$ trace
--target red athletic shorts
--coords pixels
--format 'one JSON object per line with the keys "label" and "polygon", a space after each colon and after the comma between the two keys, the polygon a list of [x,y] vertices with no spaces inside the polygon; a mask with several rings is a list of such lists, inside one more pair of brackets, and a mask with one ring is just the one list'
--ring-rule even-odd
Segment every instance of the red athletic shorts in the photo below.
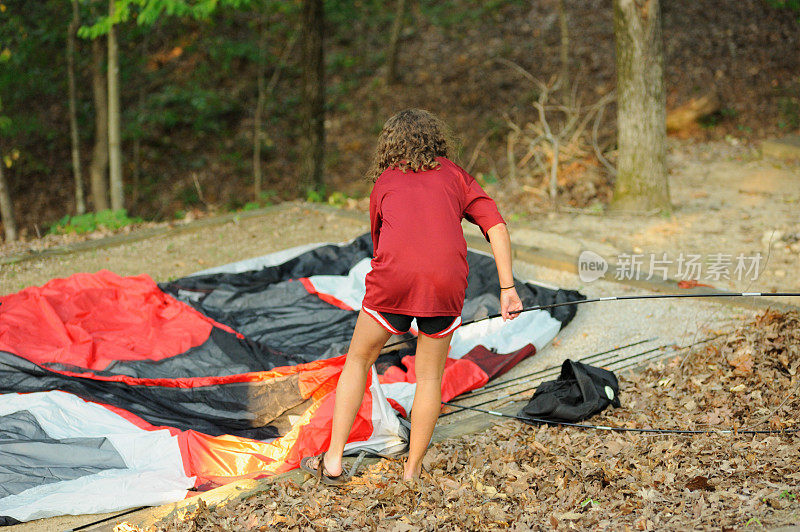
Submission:
{"label": "red athletic shorts", "polygon": [[[446,336],[456,330],[461,323],[461,316],[435,316],[431,317],[416,317],[417,325],[420,333],[426,336],[437,338]],[[403,334],[409,331],[412,321],[415,317],[409,315],[380,312],[366,307],[362,305],[362,309],[388,331],[396,335]]]}

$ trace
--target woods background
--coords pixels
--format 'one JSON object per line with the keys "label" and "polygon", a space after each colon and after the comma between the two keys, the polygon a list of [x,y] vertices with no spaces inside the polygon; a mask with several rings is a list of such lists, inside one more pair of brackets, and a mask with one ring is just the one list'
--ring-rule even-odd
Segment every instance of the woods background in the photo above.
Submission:
{"label": "woods background", "polygon": [[[130,217],[155,221],[258,206],[297,198],[341,204],[368,195],[371,184],[363,180],[380,127],[392,113],[409,106],[424,107],[445,118],[461,139],[457,160],[485,185],[539,191],[519,200],[519,214],[559,208],[604,210],[613,198],[617,145],[614,9],[610,0],[472,1],[395,0],[217,1],[144,0],[136,1],[0,0],[0,152],[4,179],[22,239],[46,233],[66,215],[124,207]],[[660,5],[666,110],[702,108],[689,122],[678,122],[672,134],[684,137],[749,141],[800,129],[800,27],[797,2],[774,0],[673,1]],[[115,137],[114,102],[107,99],[118,68],[119,138]],[[107,176],[116,164],[123,178],[116,205]],[[108,58],[114,44],[118,50],[118,67]],[[641,10],[659,2],[633,2]]]}

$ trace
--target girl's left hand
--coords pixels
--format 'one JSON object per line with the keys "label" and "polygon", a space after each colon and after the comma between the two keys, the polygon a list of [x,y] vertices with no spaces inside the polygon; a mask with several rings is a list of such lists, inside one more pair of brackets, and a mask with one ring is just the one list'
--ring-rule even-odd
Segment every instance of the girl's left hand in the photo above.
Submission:
{"label": "girl's left hand", "polygon": [[501,290],[500,298],[501,308],[501,313],[504,321],[511,319],[512,320],[519,316],[519,313],[510,313],[513,311],[517,311],[522,310],[523,306],[521,301],[514,287],[505,290]]}

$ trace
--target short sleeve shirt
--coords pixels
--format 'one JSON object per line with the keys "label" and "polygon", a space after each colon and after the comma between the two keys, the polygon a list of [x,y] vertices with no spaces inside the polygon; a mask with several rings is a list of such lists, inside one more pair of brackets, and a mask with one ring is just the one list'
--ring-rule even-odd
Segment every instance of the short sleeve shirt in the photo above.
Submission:
{"label": "short sleeve shirt", "polygon": [[370,196],[371,233],[374,247],[372,267],[366,278],[366,292],[363,305],[374,310],[422,317],[461,315],[468,276],[467,253],[461,222],[463,218],[477,225],[488,240],[487,231],[496,224],[505,223],[493,201],[474,178],[450,160],[439,156],[437,169],[418,172],[404,172],[396,168],[387,169],[378,177]]}

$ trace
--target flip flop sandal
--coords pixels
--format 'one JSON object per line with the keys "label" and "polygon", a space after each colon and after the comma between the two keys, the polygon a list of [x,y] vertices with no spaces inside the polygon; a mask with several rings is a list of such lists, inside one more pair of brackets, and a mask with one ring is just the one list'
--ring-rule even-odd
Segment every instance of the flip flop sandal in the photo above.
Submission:
{"label": "flip flop sandal", "polygon": [[[324,470],[324,460],[325,452],[319,455],[310,457],[305,457],[301,460],[300,465],[301,469],[317,478],[317,482],[321,482],[326,485],[335,486],[346,484],[350,479],[343,468],[341,474],[334,476],[328,475]],[[318,464],[316,468],[311,467],[311,463],[315,458],[318,459]]]}

